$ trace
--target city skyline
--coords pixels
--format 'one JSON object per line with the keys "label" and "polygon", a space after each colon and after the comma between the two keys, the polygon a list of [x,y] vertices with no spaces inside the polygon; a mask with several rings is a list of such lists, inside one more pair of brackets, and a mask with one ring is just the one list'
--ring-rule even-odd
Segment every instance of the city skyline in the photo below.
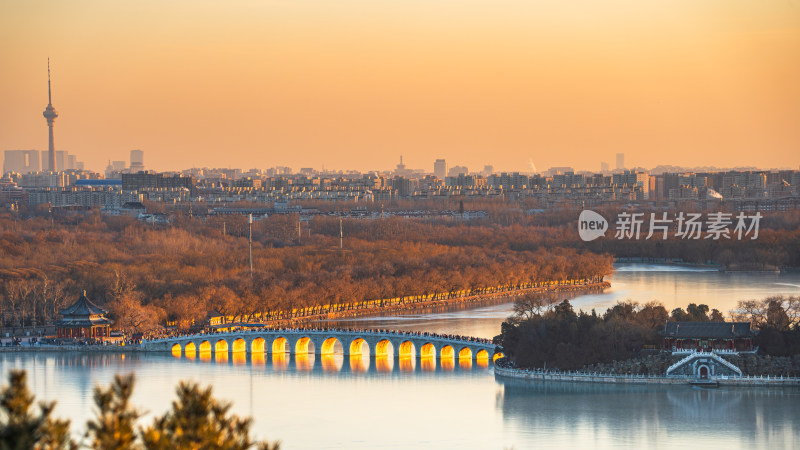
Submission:
{"label": "city skyline", "polygon": [[[46,57],[51,56],[60,105],[58,148],[81,156],[89,169],[102,170],[109,160],[122,160],[132,148],[148,152],[148,168],[164,171],[193,167],[308,167],[364,171],[390,169],[402,152],[409,167],[430,169],[437,158],[475,170],[490,164],[498,171],[527,171],[557,166],[596,171],[602,161],[613,161],[615,153],[626,153],[626,167],[652,168],[658,165],[797,168],[800,107],[800,62],[793,56],[800,47],[800,17],[794,4],[773,2],[732,6],[616,3],[636,10],[631,16],[585,3],[514,5],[510,12],[475,4],[442,3],[428,9],[417,2],[390,6],[349,1],[339,5],[238,4],[231,6],[173,4],[107,5],[87,1],[74,8],[42,1],[0,6],[0,37],[9,44],[0,50],[3,61],[12,61],[0,76],[0,123],[4,123],[0,149],[45,149],[48,141],[40,119]],[[62,36],[54,42],[45,29]],[[569,11],[569,6],[585,6],[580,12]],[[393,13],[405,19],[394,23]]]}

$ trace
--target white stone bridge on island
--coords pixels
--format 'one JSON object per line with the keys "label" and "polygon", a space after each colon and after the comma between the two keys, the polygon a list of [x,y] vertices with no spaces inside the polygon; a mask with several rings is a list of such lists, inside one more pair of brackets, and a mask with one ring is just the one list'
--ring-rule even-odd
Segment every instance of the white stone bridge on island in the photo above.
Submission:
{"label": "white stone bridge on island", "polygon": [[464,336],[417,332],[382,330],[365,330],[343,329],[262,328],[246,330],[174,336],[143,341],[141,345],[145,351],[170,352],[175,356],[196,354],[205,352],[218,353],[224,352],[267,353],[333,354],[339,351],[345,356],[354,355],[387,356],[391,353],[398,358],[410,357],[444,359],[494,360],[503,356],[499,348],[487,339]]}

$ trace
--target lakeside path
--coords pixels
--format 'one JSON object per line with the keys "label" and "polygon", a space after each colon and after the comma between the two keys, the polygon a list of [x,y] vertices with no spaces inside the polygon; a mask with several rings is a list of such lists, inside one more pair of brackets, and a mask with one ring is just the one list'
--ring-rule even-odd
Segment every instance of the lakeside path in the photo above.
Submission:
{"label": "lakeside path", "polygon": [[[432,300],[419,301],[412,303],[378,306],[349,310],[305,315],[307,316],[285,319],[271,319],[258,323],[270,326],[296,326],[312,322],[374,316],[378,315],[409,312],[456,305],[464,305],[506,298],[510,299],[532,292],[576,293],[601,292],[611,287],[611,283],[607,281],[575,285],[562,285],[515,289],[508,291]],[[224,325],[233,326],[238,325],[229,323]]]}
{"label": "lakeside path", "polygon": [[[697,379],[692,376],[672,376],[622,375],[603,373],[595,373],[579,371],[549,371],[538,369],[533,370],[501,367],[495,364],[494,373],[496,378],[503,378],[524,380],[532,382],[598,383],[615,384],[660,385],[688,385]],[[721,386],[737,386],[790,387],[800,387],[800,378],[794,378],[779,376],[731,376],[729,377],[715,377],[711,380],[716,382]]]}

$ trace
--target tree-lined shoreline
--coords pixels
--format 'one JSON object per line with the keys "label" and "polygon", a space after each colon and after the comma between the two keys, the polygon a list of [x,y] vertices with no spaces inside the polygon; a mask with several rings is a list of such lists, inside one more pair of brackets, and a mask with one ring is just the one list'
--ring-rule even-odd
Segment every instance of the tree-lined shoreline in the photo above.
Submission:
{"label": "tree-lined shoreline", "polygon": [[[0,290],[3,296],[0,306],[0,321],[7,326],[38,326],[53,320],[59,310],[71,302],[84,290],[92,301],[109,310],[118,327],[130,331],[147,332],[168,324],[182,330],[204,323],[210,310],[245,321],[261,317],[275,318],[276,311],[323,311],[339,304],[350,310],[356,305],[381,299],[399,299],[400,304],[417,297],[438,300],[455,292],[488,293],[492,288],[517,289],[522,286],[567,281],[582,283],[587,280],[597,282],[613,271],[613,257],[557,245],[563,238],[546,236],[554,230],[536,230],[515,225],[503,226],[491,223],[476,226],[450,222],[407,221],[396,219],[344,222],[348,236],[345,248],[338,249],[338,221],[323,219],[310,223],[311,238],[281,233],[298,227],[291,216],[274,216],[259,223],[258,233],[254,233],[252,279],[248,267],[248,240],[242,235],[230,236],[237,226],[224,227],[221,218],[177,220],[170,228],[154,229],[133,219],[95,215],[70,225],[29,218],[22,227],[0,234]],[[12,230],[14,225],[0,220],[0,229]],[[242,217],[228,217],[228,222],[242,221]]]}

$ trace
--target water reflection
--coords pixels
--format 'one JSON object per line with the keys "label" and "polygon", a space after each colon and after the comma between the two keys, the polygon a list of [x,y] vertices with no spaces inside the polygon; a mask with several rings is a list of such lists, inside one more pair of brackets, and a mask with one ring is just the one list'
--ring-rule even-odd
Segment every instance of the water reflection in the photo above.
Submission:
{"label": "water reflection", "polygon": [[350,362],[350,368],[351,372],[358,373],[366,373],[370,366],[370,359],[368,355],[367,356],[360,354],[352,354],[349,356]]}
{"label": "water reflection", "polygon": [[[496,381],[491,368],[482,370],[476,361],[468,371],[458,365],[451,371],[436,368],[435,359],[392,358],[393,371],[382,372],[385,362],[360,360],[365,372],[354,372],[342,353],[306,358],[311,370],[302,372],[287,354],[249,355],[244,366],[233,368],[165,354],[0,353],[0,374],[15,368],[28,370],[31,391],[41,400],[57,400],[56,417],[69,417],[77,428],[93,415],[92,388],[98,384],[107,386],[116,374],[134,371],[140,384],[132,399],[135,406],[157,413],[167,410],[174,399],[174,388],[180,380],[193,379],[214,387],[216,397],[233,403],[237,413],[254,417],[253,433],[268,438],[280,438],[288,448],[309,448],[334,447],[351,449],[400,448],[545,448],[795,448],[800,439],[799,389],[733,389],[699,390],[684,386],[627,386]],[[317,419],[315,432],[309,432],[309,419]],[[359,427],[353,428],[354,416]],[[332,364],[338,371],[328,371]]]}
{"label": "water reflection", "polygon": [[238,366],[245,365],[247,362],[247,355],[248,354],[243,351],[240,351],[232,353],[232,363],[234,366]]}
{"label": "water reflection", "polygon": [[340,372],[343,366],[344,358],[341,353],[329,353],[321,355],[321,362],[323,371],[328,372]]}
{"label": "water reflection", "polygon": [[448,357],[442,357],[440,361],[441,366],[442,370],[447,371],[453,371],[455,366],[454,361],[454,357],[453,359],[452,355]]}
{"label": "water reflection", "polygon": [[[180,357],[170,355],[171,360],[190,362],[200,361],[206,363],[244,367],[260,367],[276,372],[284,372],[289,371],[306,373],[317,372],[332,374],[340,373],[363,374],[420,373],[468,372],[477,371],[484,373],[491,373],[491,366],[486,356],[473,359],[463,353],[459,355],[449,351],[450,347],[444,347],[444,357],[440,359],[430,356],[415,358],[406,356],[400,357],[392,357],[391,353],[375,356],[364,354],[356,354],[345,356],[340,352],[317,355],[312,352],[295,354],[289,353],[273,353],[269,355],[264,353],[230,352],[201,352],[197,354],[190,352]],[[90,363],[94,364],[114,364],[113,360],[108,362],[101,358]],[[80,365],[89,363],[85,357],[75,364]]]}
{"label": "water reflection", "polygon": [[[481,374],[492,373],[487,358],[473,360],[452,355],[440,360],[430,357],[421,358],[378,356],[371,357],[365,354],[345,356],[338,352],[320,355],[309,353],[294,354],[288,353],[274,353],[268,356],[262,353],[252,354],[244,352],[226,353],[201,352],[198,357],[201,362],[242,367],[261,368],[274,372],[285,372],[331,374],[344,373],[357,374],[440,373],[470,373]],[[194,362],[198,359],[187,355],[179,358],[170,355],[171,359],[177,361]],[[114,365],[114,360],[93,361],[94,364]]]}
{"label": "water reflection", "polygon": [[392,372],[394,365],[394,359],[384,354],[385,355],[380,355],[375,357],[375,363],[376,371],[380,373],[387,373]]}
{"label": "water reflection", "polygon": [[[433,357],[417,358],[403,357],[399,358],[388,355],[370,356],[363,354],[343,356],[341,352],[319,355],[312,353],[293,355],[289,353],[276,353],[269,355],[264,353],[230,352],[216,352],[204,351],[199,353],[189,352],[177,359],[171,352],[166,354],[149,354],[133,353],[129,354],[103,353],[94,354],[74,353],[54,354],[45,359],[59,367],[86,367],[93,368],[117,366],[126,362],[139,365],[143,360],[151,359],[168,358],[173,361],[190,363],[198,361],[223,365],[267,367],[275,371],[293,370],[305,372],[312,371],[319,371],[327,373],[336,373],[343,372],[357,373],[438,372],[443,370],[452,371],[458,368],[465,372],[490,369],[487,358],[467,359],[463,352],[458,356],[446,352],[446,358],[439,363]],[[18,360],[25,360],[32,357],[21,353]]]}
{"label": "water reflection", "polygon": [[288,354],[284,352],[272,353],[272,366],[275,371],[283,371],[287,370],[288,366],[288,357],[287,359]]}
{"label": "water reflection", "polygon": [[[700,438],[713,447],[726,447],[721,443],[733,440],[736,447],[745,448],[764,447],[777,448],[793,445],[799,434],[793,427],[799,411],[795,403],[798,393],[796,389],[738,388],[703,389],[686,386],[620,386],[607,384],[526,382],[514,380],[498,380],[502,387],[497,399],[497,405],[507,423],[514,428],[539,429],[543,427],[551,429],[598,430],[610,430],[613,434],[603,438],[622,441],[634,447],[646,447],[670,441],[675,445],[676,439],[685,439],[686,447],[697,447]],[[585,437],[577,433],[572,437],[561,437],[566,441],[579,441]],[[672,433],[680,429],[679,437]]]}
{"label": "water reflection", "polygon": [[218,364],[227,364],[229,357],[229,355],[227,351],[216,351],[214,355],[215,362]]}
{"label": "water reflection", "polygon": [[266,365],[266,361],[265,354],[262,352],[255,352],[251,354],[251,357],[252,365],[257,366],[264,366]]}
{"label": "water reflection", "polygon": [[410,357],[400,357],[398,361],[399,370],[402,372],[414,372],[416,365],[416,358]]}
{"label": "water reflection", "polygon": [[297,353],[294,355],[295,361],[295,366],[298,371],[303,372],[307,372],[312,370],[314,365],[315,359],[315,355],[312,353]]}

